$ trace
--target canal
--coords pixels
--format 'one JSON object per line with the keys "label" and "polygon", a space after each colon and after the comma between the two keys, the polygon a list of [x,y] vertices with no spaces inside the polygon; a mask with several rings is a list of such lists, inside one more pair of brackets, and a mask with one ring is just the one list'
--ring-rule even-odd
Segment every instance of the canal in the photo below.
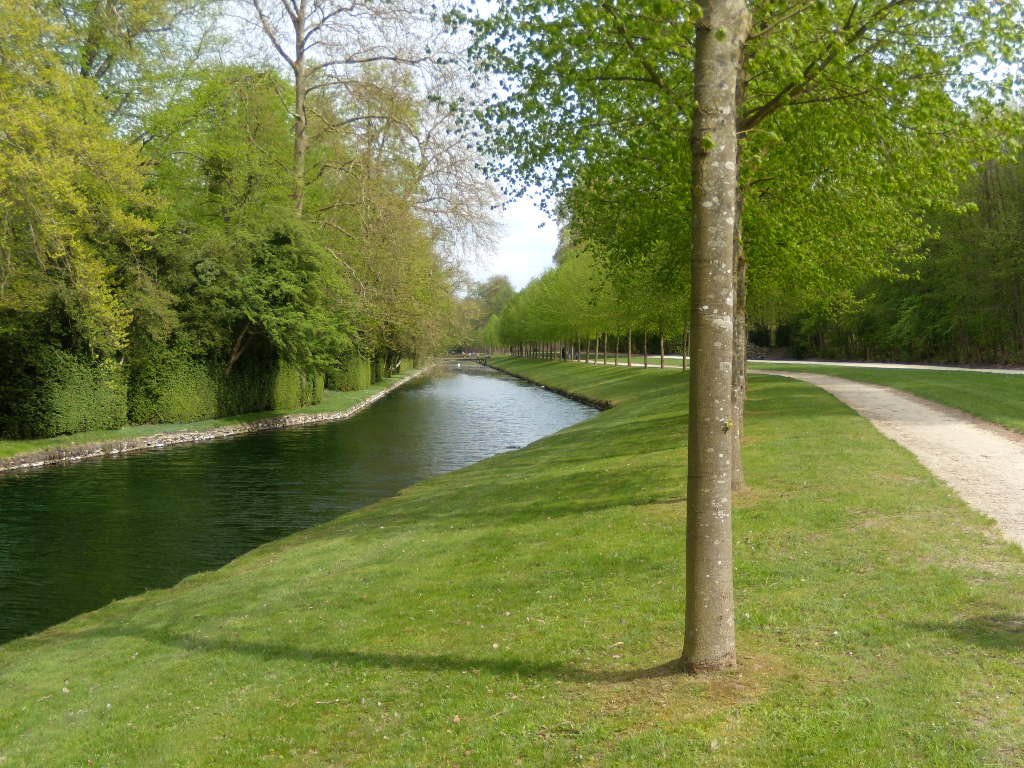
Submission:
{"label": "canal", "polygon": [[458,369],[440,369],[411,383],[347,421],[260,433],[239,438],[187,445],[0,476],[0,643],[37,631],[122,597],[172,585],[189,574],[220,566],[256,546],[331,519],[394,493],[416,482],[522,446],[591,416],[594,409],[481,366],[468,364]]}

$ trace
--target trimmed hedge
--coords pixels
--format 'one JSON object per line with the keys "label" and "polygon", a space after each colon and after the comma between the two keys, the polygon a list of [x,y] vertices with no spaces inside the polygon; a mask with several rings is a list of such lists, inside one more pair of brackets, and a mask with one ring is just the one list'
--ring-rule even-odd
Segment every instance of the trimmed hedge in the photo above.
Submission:
{"label": "trimmed hedge", "polygon": [[219,417],[218,383],[208,364],[180,351],[165,348],[133,368],[129,381],[128,415],[132,423],[179,423]]}
{"label": "trimmed hedge", "polygon": [[285,362],[280,361],[273,376],[270,409],[275,410],[286,410],[319,403],[323,396],[325,376],[321,373],[301,370]]}
{"label": "trimmed hedge", "polygon": [[347,356],[339,360],[337,365],[330,368],[326,371],[326,379],[325,384],[328,389],[339,391],[351,391],[368,388],[373,383],[371,363],[353,351]]}
{"label": "trimmed hedge", "polygon": [[268,345],[244,355],[229,375],[217,372],[218,398],[220,415],[230,415],[271,410],[286,410],[318,403],[322,398],[324,386],[324,375],[311,370],[300,369],[278,358],[276,352]]}
{"label": "trimmed hedge", "polygon": [[[271,410],[289,410],[321,402],[326,378],[323,373],[301,369],[278,359],[269,348],[242,360],[229,375],[217,364],[195,358],[183,350],[167,349],[137,350],[136,361],[129,373],[113,361],[92,361],[51,346],[36,346],[8,338],[0,340],[0,437],[18,439],[55,436],[60,434],[118,428],[131,423],[183,423],[222,416]],[[359,371],[368,378],[369,369],[363,360]]]}
{"label": "trimmed hedge", "polygon": [[122,367],[112,361],[92,361],[63,350],[46,346],[33,349],[30,355],[6,370],[0,394],[3,406],[0,410],[0,434],[9,438],[49,437],[76,432],[119,428],[127,424],[127,388]]}

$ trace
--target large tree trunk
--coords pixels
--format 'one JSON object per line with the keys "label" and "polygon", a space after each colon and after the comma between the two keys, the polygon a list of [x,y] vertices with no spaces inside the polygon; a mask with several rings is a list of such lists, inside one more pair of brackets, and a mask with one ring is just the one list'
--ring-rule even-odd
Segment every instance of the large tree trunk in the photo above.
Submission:
{"label": "large tree trunk", "polygon": [[681,662],[687,671],[698,672],[735,667],[736,661],[731,519],[732,497],[732,404],[733,326],[735,291],[733,242],[736,211],[736,131],[735,96],[739,58],[750,20],[744,0],[698,0],[704,14],[697,26],[695,54],[695,109],[692,127],[693,159],[692,358],[690,382],[687,507],[685,640]]}

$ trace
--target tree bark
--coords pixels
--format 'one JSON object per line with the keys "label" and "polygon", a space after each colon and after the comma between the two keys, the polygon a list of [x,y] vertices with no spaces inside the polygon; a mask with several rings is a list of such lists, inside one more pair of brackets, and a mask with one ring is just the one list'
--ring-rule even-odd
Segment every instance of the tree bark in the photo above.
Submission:
{"label": "tree bark", "polygon": [[690,384],[687,507],[685,640],[681,662],[686,671],[699,672],[730,668],[736,666],[735,623],[732,566],[732,381],[735,287],[733,238],[736,213],[736,87],[740,53],[749,27],[749,14],[744,0],[698,0],[703,14],[697,25],[695,53],[695,111],[692,126],[693,162],[692,353]]}
{"label": "tree bark", "polygon": [[659,342],[660,364],[660,368],[664,370],[665,364],[665,348],[664,333],[663,328],[659,328]]}

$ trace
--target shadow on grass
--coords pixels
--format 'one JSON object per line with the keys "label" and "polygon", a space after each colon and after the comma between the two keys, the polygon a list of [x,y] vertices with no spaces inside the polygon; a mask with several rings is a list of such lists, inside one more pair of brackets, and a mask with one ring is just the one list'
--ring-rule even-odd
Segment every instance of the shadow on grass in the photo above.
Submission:
{"label": "shadow on grass", "polygon": [[1004,613],[974,617],[957,622],[943,623],[939,622],[915,624],[911,625],[916,629],[942,634],[960,642],[1006,651],[1017,651],[1024,650],[1024,616]]}
{"label": "shadow on grass", "polygon": [[282,661],[330,665],[358,669],[375,668],[383,671],[394,670],[409,672],[483,672],[502,677],[541,679],[582,683],[624,683],[686,674],[678,659],[655,666],[632,670],[601,670],[583,669],[567,663],[537,661],[505,656],[492,658],[474,657],[448,653],[428,654],[370,651],[357,651],[334,648],[307,648],[283,644],[201,637],[137,628],[109,628],[84,632],[80,636],[129,637],[190,652],[222,654],[244,654],[268,662]]}

